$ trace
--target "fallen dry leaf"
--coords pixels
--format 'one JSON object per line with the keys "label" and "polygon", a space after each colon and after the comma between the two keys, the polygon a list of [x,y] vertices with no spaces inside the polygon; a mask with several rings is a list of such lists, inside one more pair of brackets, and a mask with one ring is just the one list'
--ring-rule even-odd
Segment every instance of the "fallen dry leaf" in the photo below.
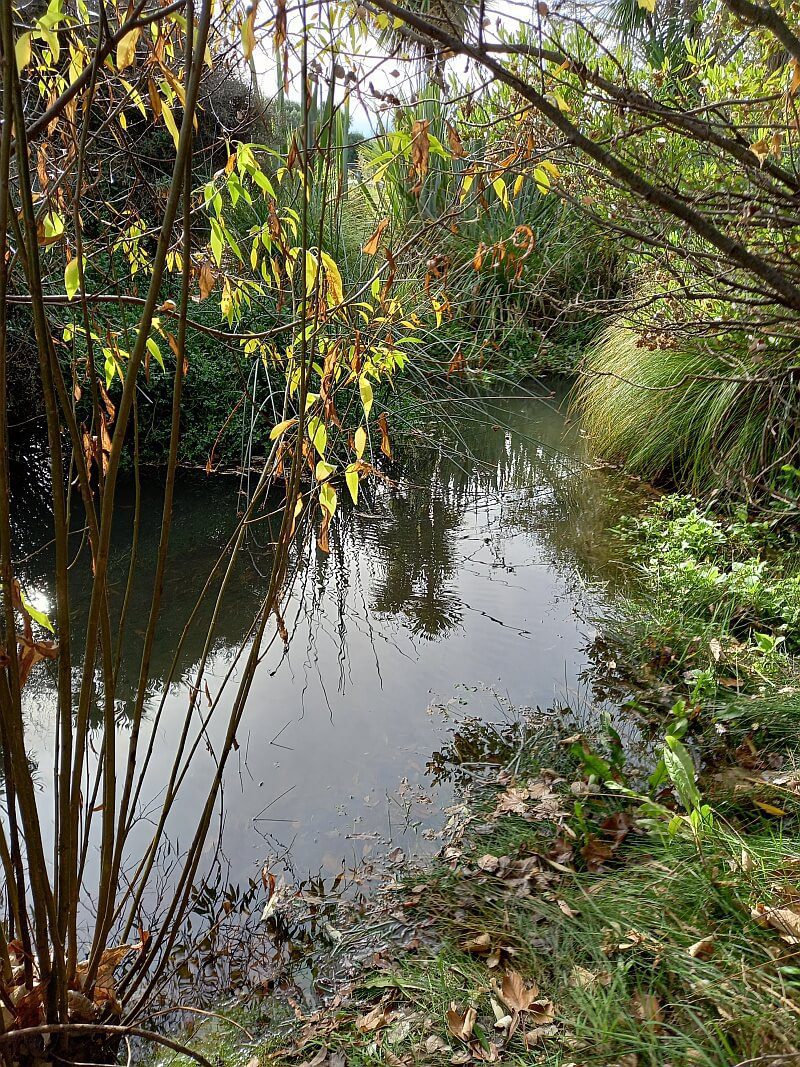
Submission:
{"label": "fallen dry leaf", "polygon": [[512,1011],[521,1012],[527,1011],[532,1003],[536,1001],[539,995],[539,989],[535,984],[528,986],[522,976],[513,969],[506,972],[503,978],[500,994],[502,1000]]}
{"label": "fallen dry leaf", "polygon": [[714,935],[709,935],[690,946],[688,950],[689,955],[694,958],[705,959],[709,958],[713,953],[715,949],[715,940]]}
{"label": "fallen dry leaf", "polygon": [[448,1028],[451,1034],[458,1039],[468,1043],[472,1035],[472,1031],[477,1017],[477,1012],[473,1007],[469,1007],[462,1013],[456,1008],[455,1004],[451,1004],[450,1010],[448,1011],[446,1016]]}
{"label": "fallen dry leaf", "polygon": [[500,815],[509,813],[523,815],[527,814],[527,801],[529,797],[529,791],[525,788],[511,786],[503,793],[498,798],[493,817],[496,818]]}
{"label": "fallen dry leaf", "polygon": [[635,1015],[642,1022],[658,1028],[663,1021],[663,1017],[659,1000],[655,995],[647,993],[635,993],[631,999],[631,1004]]}
{"label": "fallen dry leaf", "polygon": [[567,983],[574,988],[582,988],[587,989],[596,986],[606,986],[610,984],[612,977],[608,971],[603,971],[595,973],[581,966],[576,965],[571,972]]}
{"label": "fallen dry leaf", "polygon": [[360,1016],[356,1021],[355,1025],[360,1033],[370,1033],[387,1026],[396,1018],[396,1013],[388,1010],[382,1002],[369,1012]]}
{"label": "fallen dry leaf", "polygon": [[480,955],[488,955],[492,952],[491,938],[488,933],[483,933],[462,943],[460,947],[464,951],[468,953]]}
{"label": "fallen dry leaf", "polygon": [[425,1041],[425,1049],[428,1054],[432,1055],[436,1053],[446,1053],[450,1052],[450,1048],[444,1040],[437,1035],[430,1035]]}
{"label": "fallen dry leaf", "polygon": [[479,869],[488,873],[492,873],[496,872],[500,864],[500,860],[498,857],[491,854],[485,854],[476,862]]}
{"label": "fallen dry leaf", "polygon": [[764,905],[757,905],[752,912],[752,918],[762,926],[770,926],[778,932],[782,939],[791,944],[800,944],[800,914],[791,907],[772,907]]}
{"label": "fallen dry leaf", "polygon": [[611,858],[614,850],[611,845],[603,841],[595,835],[589,834],[584,845],[580,851],[590,872],[595,873],[602,869],[603,865]]}

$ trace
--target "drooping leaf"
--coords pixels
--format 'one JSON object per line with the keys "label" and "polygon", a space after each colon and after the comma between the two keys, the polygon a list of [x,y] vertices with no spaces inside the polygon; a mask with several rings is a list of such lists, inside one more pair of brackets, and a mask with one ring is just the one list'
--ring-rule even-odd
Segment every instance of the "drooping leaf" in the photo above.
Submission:
{"label": "drooping leaf", "polygon": [[65,291],[69,300],[75,296],[79,288],[80,280],[79,263],[77,257],[73,257],[66,265],[64,275]]}
{"label": "drooping leaf", "polygon": [[141,27],[136,27],[124,35],[118,43],[117,48],[116,57],[117,71],[121,72],[134,63],[135,59],[136,47],[141,34]]}
{"label": "drooping leaf", "polygon": [[341,274],[335,260],[327,253],[321,252],[322,263],[327,284],[327,297],[328,305],[332,307],[342,303],[343,299],[343,284]]}
{"label": "drooping leaf", "polygon": [[164,122],[173,139],[174,144],[177,152],[179,141],[179,131],[171,109],[166,101],[162,100],[161,105]]}
{"label": "drooping leaf", "polygon": [[359,390],[366,418],[368,418],[373,402],[373,388],[364,374],[359,381]]}
{"label": "drooping leaf", "polygon": [[297,423],[298,419],[296,418],[287,419],[280,422],[270,430],[269,438],[273,441],[282,436],[285,431]]}
{"label": "drooping leaf", "polygon": [[358,503],[359,482],[358,468],[357,464],[349,464],[345,470],[345,481],[354,505]]}
{"label": "drooping leaf", "polygon": [[363,426],[359,426],[354,435],[354,445],[357,458],[361,460],[364,453],[367,441],[367,436],[365,428]]}
{"label": "drooping leaf", "polygon": [[246,62],[251,61],[255,46],[255,33],[256,3],[251,5],[240,26],[243,55]]}
{"label": "drooping leaf", "polygon": [[17,70],[20,74],[31,61],[32,52],[31,33],[27,32],[21,35],[15,43],[15,53]]}
{"label": "drooping leaf", "polygon": [[362,247],[362,252],[367,255],[375,255],[378,250],[381,238],[389,224],[389,218],[382,218],[375,230]]}
{"label": "drooping leaf", "polygon": [[43,612],[33,606],[20,588],[20,599],[24,610],[31,618],[34,621],[52,633],[54,628],[47,615]]}

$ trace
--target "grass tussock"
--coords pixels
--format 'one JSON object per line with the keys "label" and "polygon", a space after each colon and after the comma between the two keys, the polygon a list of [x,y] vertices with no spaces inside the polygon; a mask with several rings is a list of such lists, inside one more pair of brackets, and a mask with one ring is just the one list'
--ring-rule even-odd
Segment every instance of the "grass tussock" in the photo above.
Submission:
{"label": "grass tussock", "polygon": [[784,468],[795,447],[793,426],[775,393],[775,383],[754,370],[743,341],[740,357],[735,336],[711,341],[683,336],[677,342],[669,337],[652,338],[622,322],[609,327],[587,353],[582,365],[574,403],[588,435],[598,453],[648,481],[667,483],[701,493],[723,488],[740,493],[785,476]]}

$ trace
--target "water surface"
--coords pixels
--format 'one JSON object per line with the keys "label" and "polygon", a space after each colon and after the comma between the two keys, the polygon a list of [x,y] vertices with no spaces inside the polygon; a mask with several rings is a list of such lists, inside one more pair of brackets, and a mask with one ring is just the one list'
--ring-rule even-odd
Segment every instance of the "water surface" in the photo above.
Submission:
{"label": "water surface", "polygon": [[[593,613],[612,592],[617,573],[609,527],[632,500],[614,476],[592,464],[578,431],[567,423],[559,399],[543,390],[541,399],[466,401],[442,405],[436,420],[437,448],[419,439],[392,478],[336,517],[328,557],[311,548],[295,584],[286,619],[293,636],[288,651],[273,646],[259,667],[225,784],[222,846],[233,876],[244,880],[263,868],[334,872],[399,844],[407,849],[425,849],[423,832],[447,797],[415,800],[430,755],[448,724],[436,705],[498,715],[498,696],[515,706],[546,707],[580,701]],[[235,523],[241,485],[237,476],[186,475],[179,478],[163,615],[154,652],[149,716],[165,688],[175,644]],[[268,526],[255,528],[221,609],[206,681],[213,696],[228,672],[238,677],[237,655],[264,591],[269,570]],[[160,525],[161,477],[151,476],[143,489],[137,572],[123,644],[119,712],[121,736],[126,732],[127,699],[134,691]],[[142,814],[156,813],[211,613],[203,608],[182,652],[159,725]],[[29,506],[18,533],[28,587],[45,604],[49,598],[48,557],[40,508],[45,508],[42,484],[27,478]],[[31,750],[46,790],[53,743],[52,674],[43,666],[32,681],[28,695]],[[170,832],[177,849],[189,835],[214,765],[204,745],[188,775]],[[130,557],[133,489],[126,487],[115,535],[112,580],[116,607],[122,600]],[[86,612],[87,583],[75,578],[75,615]]]}

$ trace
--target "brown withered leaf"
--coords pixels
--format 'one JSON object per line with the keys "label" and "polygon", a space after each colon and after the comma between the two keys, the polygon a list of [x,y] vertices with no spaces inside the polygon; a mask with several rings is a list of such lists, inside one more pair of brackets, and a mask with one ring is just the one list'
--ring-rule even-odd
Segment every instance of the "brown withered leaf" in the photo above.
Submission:
{"label": "brown withered leaf", "polygon": [[607,971],[593,972],[581,966],[577,965],[573,967],[568,980],[568,984],[573,988],[586,989],[596,986],[606,986],[611,982],[612,978],[611,974]]}
{"label": "brown withered leaf", "polygon": [[286,0],[276,0],[275,16],[274,43],[274,47],[277,52],[287,40],[287,29]]}
{"label": "brown withered leaf", "polygon": [[635,1016],[642,1022],[659,1029],[664,1020],[659,999],[655,995],[647,993],[635,993],[630,1000]]}
{"label": "brown withered leaf", "polygon": [[[142,942],[131,944],[124,944],[107,949],[102,953],[95,980],[94,999],[97,1004],[105,1001],[115,1001],[115,987],[114,972],[129,955],[142,950]],[[76,966],[76,977],[82,984],[88,976],[89,962],[87,959]]]}
{"label": "brown withered leaf", "polygon": [[216,283],[216,279],[209,263],[205,260],[200,267],[199,278],[199,292],[200,300],[206,299],[213,290]]}
{"label": "brown withered leaf", "polygon": [[380,220],[375,230],[362,247],[362,252],[367,255],[375,255],[379,248],[381,238],[383,234],[388,227],[389,223],[389,217]]}
{"label": "brown withered leaf", "polygon": [[611,845],[603,841],[595,835],[589,834],[584,845],[580,851],[590,872],[595,873],[600,870],[607,861],[613,854],[614,850]]}
{"label": "brown withered leaf", "polygon": [[82,992],[75,990],[68,990],[68,1015],[70,1021],[79,1022],[92,1022],[97,1018],[98,1010],[95,1004],[86,996]]}
{"label": "brown withered leaf", "polygon": [[442,1038],[435,1034],[431,1034],[426,1039],[424,1044],[425,1050],[429,1055],[440,1053],[446,1053],[450,1052],[450,1047]]}
{"label": "brown withered leaf", "polygon": [[14,1007],[16,1017],[15,1021],[18,1028],[22,1029],[35,1026],[44,1022],[44,1003],[43,1003],[45,984],[41,983],[21,995],[15,1002]]}
{"label": "brown withered leaf", "polygon": [[463,158],[466,154],[459,134],[457,130],[452,124],[447,123],[448,137],[448,143],[451,153],[454,158]]}
{"label": "brown withered leaf", "polygon": [[512,969],[505,973],[500,991],[500,996],[509,1009],[518,1012],[528,1011],[532,1003],[536,1001],[539,996],[539,989],[535,984],[530,986],[526,984],[525,979],[516,971]]}
{"label": "brown withered leaf", "polygon": [[465,952],[478,955],[487,955],[491,953],[492,949],[491,936],[487,933],[482,933],[461,943],[460,947]]}
{"label": "brown withered leaf", "polygon": [[613,846],[615,850],[625,839],[630,833],[635,825],[635,817],[629,812],[621,811],[609,816],[601,823],[601,828],[605,836],[612,838],[613,842]]}
{"label": "brown withered leaf", "polygon": [[800,913],[792,907],[785,907],[758,905],[750,912],[754,920],[762,926],[769,926],[776,930],[784,941],[790,944],[800,944]]}
{"label": "brown withered leaf", "polygon": [[412,168],[419,180],[417,190],[429,169],[429,162],[430,144],[428,130],[430,125],[429,120],[416,120],[413,124],[411,134],[411,147],[410,156]]}
{"label": "brown withered leaf", "polygon": [[[491,854],[485,854],[477,860],[477,867],[481,870],[487,873],[495,873],[498,869],[501,863],[500,858]],[[507,856],[503,858],[507,860]]]}
{"label": "brown withered leaf", "polygon": [[109,424],[113,424],[116,416],[116,408],[107,391],[102,381],[98,379],[97,383],[101,399],[106,412]]}
{"label": "brown withered leaf", "polygon": [[454,374],[459,375],[463,375],[466,369],[466,360],[460,346],[459,346],[453,356],[448,366],[447,375],[449,377]]}
{"label": "brown withered leaf", "polygon": [[510,786],[506,791],[499,796],[493,815],[495,818],[503,814],[516,814],[525,815],[527,812],[527,803],[529,796],[529,792],[525,787]]}
{"label": "brown withered leaf", "polygon": [[688,952],[691,958],[706,959],[711,957],[715,950],[715,937],[713,934],[699,940],[689,947]]}
{"label": "brown withered leaf", "polygon": [[381,436],[380,450],[387,458],[391,458],[392,454],[388,430],[388,422],[386,412],[381,412],[377,419],[377,423]]}
{"label": "brown withered leaf", "polygon": [[39,662],[46,659],[53,660],[57,658],[59,653],[58,643],[47,640],[36,641],[23,634],[17,634],[18,648],[18,670],[20,688],[24,687],[33,668]]}
{"label": "brown withered leaf", "polygon": [[355,1024],[360,1033],[371,1033],[388,1026],[396,1017],[396,1013],[388,1009],[386,1004],[382,1002],[374,1007],[371,1011],[358,1017]]}
{"label": "brown withered leaf", "polygon": [[453,1002],[446,1016],[449,1031],[454,1037],[465,1042],[469,1042],[477,1016],[477,1012],[475,1008],[469,1007],[463,1012],[459,1011]]}

